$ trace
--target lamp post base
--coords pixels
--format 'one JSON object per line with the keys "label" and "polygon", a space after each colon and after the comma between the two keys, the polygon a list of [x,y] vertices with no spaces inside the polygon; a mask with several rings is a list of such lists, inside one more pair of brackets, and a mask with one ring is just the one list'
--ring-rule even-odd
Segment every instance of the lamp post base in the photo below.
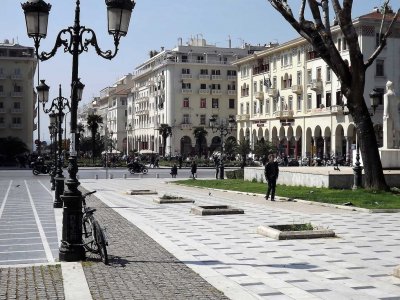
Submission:
{"label": "lamp post base", "polygon": [[63,195],[64,191],[64,179],[66,179],[62,176],[57,176],[55,179],[56,184],[55,185],[55,198],[53,204],[53,208],[62,208],[63,206],[63,202],[61,199],[61,195]]}
{"label": "lamp post base", "polygon": [[354,179],[354,183],[352,189],[354,190],[362,187],[362,173],[363,167],[359,166],[359,164],[353,168]]}

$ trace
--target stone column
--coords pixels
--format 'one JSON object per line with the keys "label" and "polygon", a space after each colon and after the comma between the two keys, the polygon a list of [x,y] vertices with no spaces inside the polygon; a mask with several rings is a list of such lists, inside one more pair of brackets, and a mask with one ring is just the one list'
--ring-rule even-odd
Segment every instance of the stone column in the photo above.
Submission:
{"label": "stone column", "polygon": [[286,156],[289,157],[290,149],[290,141],[289,137],[286,137],[287,141],[286,152]]}
{"label": "stone column", "polygon": [[330,138],[329,136],[325,136],[323,137],[324,143],[324,157],[325,159],[329,159],[330,154],[329,153],[328,145],[327,141],[328,142]]}
{"label": "stone column", "polygon": [[296,138],[295,137],[295,142],[294,155],[294,159],[297,160],[298,154],[298,141],[300,141]]}
{"label": "stone column", "polygon": [[349,163],[350,163],[350,159],[352,154],[351,151],[351,138],[353,137],[345,137],[346,139],[346,162]]}

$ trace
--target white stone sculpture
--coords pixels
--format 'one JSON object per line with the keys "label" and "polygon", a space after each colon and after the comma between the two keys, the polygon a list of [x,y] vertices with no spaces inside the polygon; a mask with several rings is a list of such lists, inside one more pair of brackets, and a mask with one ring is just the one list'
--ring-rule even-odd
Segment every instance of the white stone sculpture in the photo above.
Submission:
{"label": "white stone sculpture", "polygon": [[400,138],[400,102],[394,91],[393,84],[391,81],[388,81],[386,85],[386,92],[384,96],[384,101],[383,124],[383,149],[390,149],[399,148]]}

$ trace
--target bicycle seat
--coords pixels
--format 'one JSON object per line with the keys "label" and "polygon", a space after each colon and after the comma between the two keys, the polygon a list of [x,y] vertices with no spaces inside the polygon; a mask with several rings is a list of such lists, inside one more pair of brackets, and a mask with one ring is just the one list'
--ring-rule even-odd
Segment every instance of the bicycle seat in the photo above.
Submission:
{"label": "bicycle seat", "polygon": [[89,208],[85,209],[85,211],[86,214],[91,214],[95,212],[97,210],[94,208]]}

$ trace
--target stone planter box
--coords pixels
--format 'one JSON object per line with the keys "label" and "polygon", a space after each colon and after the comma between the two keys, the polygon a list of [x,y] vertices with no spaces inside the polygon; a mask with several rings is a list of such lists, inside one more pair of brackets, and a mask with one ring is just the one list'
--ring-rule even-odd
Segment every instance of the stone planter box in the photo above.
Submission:
{"label": "stone planter box", "polygon": [[179,197],[175,197],[177,198],[157,198],[153,199],[154,202],[160,204],[167,204],[184,203],[194,203],[195,201],[191,199]]}
{"label": "stone planter box", "polygon": [[309,239],[320,238],[335,237],[335,232],[332,230],[319,227],[314,227],[314,230],[294,231],[287,231],[279,230],[279,228],[284,228],[284,226],[299,225],[301,224],[289,224],[287,225],[276,225],[277,228],[273,228],[272,226],[259,226],[257,229],[257,233],[275,239],[279,240],[298,239]]}
{"label": "stone planter box", "polygon": [[226,205],[210,205],[208,206],[198,206],[192,207],[190,212],[194,214],[201,215],[218,215],[237,214],[244,214],[244,210],[242,209],[236,208]]}
{"label": "stone planter box", "polygon": [[142,189],[144,190],[128,190],[126,193],[126,194],[131,195],[155,195],[159,194],[155,191],[150,190],[146,190]]}

